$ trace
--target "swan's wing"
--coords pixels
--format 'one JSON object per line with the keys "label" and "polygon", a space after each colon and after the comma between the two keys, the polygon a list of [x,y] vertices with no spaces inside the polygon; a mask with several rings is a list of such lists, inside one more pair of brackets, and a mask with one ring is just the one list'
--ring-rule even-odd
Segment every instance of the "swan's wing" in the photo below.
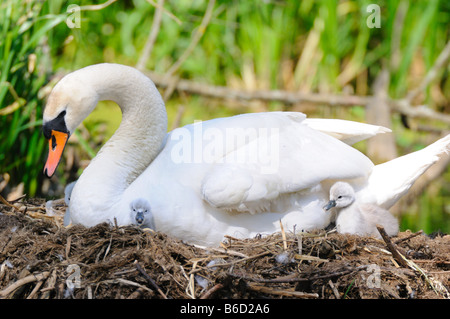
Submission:
{"label": "swan's wing", "polygon": [[442,158],[450,154],[450,134],[449,134],[421,150],[405,155],[375,166],[367,181],[367,185],[363,189],[358,195],[362,202],[375,204],[389,210],[398,200],[408,192],[418,178],[423,174],[434,164]]}
{"label": "swan's wing", "polygon": [[322,119],[308,118],[303,121],[303,123],[311,128],[337,138],[347,144],[351,145],[362,140],[365,140],[378,134],[391,132],[391,130],[386,127],[362,123],[337,119]]}
{"label": "swan's wing", "polygon": [[[255,212],[267,209],[270,202],[282,194],[294,192],[310,188],[327,179],[350,179],[368,176],[373,166],[372,162],[360,152],[332,137],[311,128],[303,123],[305,116],[300,113],[271,112],[267,113],[248,114],[189,125],[173,131],[169,147],[173,154],[186,156],[196,163],[196,170],[203,176],[200,187],[203,199],[215,207],[234,210]],[[173,136],[185,135],[185,139],[190,141],[191,149],[177,145],[173,144]]]}

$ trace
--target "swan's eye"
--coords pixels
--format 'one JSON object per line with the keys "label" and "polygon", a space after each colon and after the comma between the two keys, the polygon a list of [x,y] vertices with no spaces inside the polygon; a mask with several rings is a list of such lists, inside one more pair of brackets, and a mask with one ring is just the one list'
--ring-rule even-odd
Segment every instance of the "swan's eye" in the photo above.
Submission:
{"label": "swan's eye", "polygon": [[337,199],[342,199],[343,196],[341,195],[337,197],[339,198]]}

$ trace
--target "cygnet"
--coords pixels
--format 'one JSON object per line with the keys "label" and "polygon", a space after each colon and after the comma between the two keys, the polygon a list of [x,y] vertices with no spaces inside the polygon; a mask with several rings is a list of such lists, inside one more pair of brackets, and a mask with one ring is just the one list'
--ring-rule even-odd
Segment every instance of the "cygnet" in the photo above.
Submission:
{"label": "cygnet", "polygon": [[338,233],[346,233],[362,235],[367,235],[379,238],[381,237],[376,227],[377,224],[382,225],[389,236],[393,236],[397,235],[399,228],[398,220],[388,211],[378,206],[370,204],[360,203],[356,201],[354,190],[351,185],[345,182],[336,182],[330,189],[330,199],[324,209],[328,211],[335,206],[337,213],[336,224]]}
{"label": "cygnet", "polygon": [[150,205],[148,201],[142,198],[139,198],[134,200],[130,203],[130,207],[131,211],[130,210],[131,218],[132,222],[139,226],[143,228],[149,228],[155,230],[153,218],[153,214],[152,214]]}
{"label": "cygnet", "polygon": [[70,199],[72,192],[73,188],[75,185],[76,181],[74,181],[66,185],[64,192],[65,194],[64,200],[67,207],[64,217],[64,226],[67,226],[71,224],[70,212],[69,207]]}

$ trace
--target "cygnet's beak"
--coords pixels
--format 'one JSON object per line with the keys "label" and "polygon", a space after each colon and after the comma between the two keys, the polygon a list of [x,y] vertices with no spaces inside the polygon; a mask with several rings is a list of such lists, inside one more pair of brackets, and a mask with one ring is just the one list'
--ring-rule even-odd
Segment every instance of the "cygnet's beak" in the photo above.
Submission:
{"label": "cygnet's beak", "polygon": [[68,133],[52,130],[51,133],[51,137],[49,140],[49,151],[47,160],[44,169],[44,174],[50,178],[54,173],[60,161],[64,149],[66,144],[69,137]]}
{"label": "cygnet's beak", "polygon": [[336,202],[335,200],[331,200],[322,208],[326,211],[327,211],[336,206]]}
{"label": "cygnet's beak", "polygon": [[141,211],[137,212],[136,217],[136,222],[140,225],[142,224],[144,220],[144,216],[143,212],[139,212]]}

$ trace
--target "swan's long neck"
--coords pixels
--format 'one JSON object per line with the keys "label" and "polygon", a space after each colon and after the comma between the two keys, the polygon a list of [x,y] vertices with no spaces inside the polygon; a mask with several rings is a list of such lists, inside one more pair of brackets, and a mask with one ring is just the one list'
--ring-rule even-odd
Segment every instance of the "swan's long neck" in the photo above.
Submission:
{"label": "swan's long neck", "polygon": [[93,89],[98,96],[98,100],[111,100],[117,103],[122,111],[122,122],[112,138],[105,144],[80,177],[73,191],[71,202],[71,209],[95,211],[105,211],[117,204],[128,185],[138,177],[158,154],[160,150],[167,131],[167,116],[163,100],[153,83],[144,75],[132,68],[105,64],[100,64],[99,69],[89,68],[83,75],[87,85]]}

